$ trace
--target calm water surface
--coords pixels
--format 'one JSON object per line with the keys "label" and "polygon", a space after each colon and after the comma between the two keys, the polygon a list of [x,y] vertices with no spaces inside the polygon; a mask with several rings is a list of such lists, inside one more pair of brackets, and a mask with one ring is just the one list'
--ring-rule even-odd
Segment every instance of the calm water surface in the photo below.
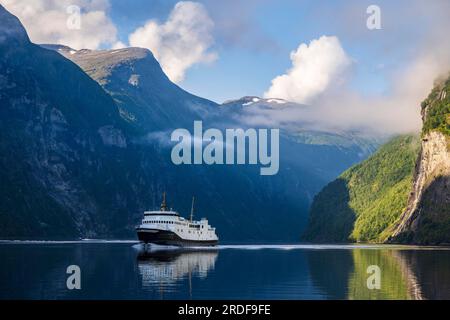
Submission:
{"label": "calm water surface", "polygon": [[[259,245],[221,246],[215,249],[181,251],[173,249],[143,250],[141,245],[124,242],[66,242],[62,243],[0,243],[0,299],[450,299],[450,250],[445,248],[429,248],[386,246],[353,246],[283,245],[263,246]],[[78,265],[81,269],[81,290],[68,290],[66,284],[67,277],[66,270],[69,265]],[[380,266],[381,273],[381,290],[371,290],[367,289],[367,268],[372,265]]]}

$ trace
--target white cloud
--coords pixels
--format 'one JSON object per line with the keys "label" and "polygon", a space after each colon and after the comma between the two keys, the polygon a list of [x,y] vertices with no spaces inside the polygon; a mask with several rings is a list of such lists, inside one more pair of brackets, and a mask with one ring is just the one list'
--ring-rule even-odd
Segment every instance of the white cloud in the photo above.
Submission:
{"label": "white cloud", "polygon": [[281,98],[290,101],[300,103],[307,103],[327,89],[330,84],[340,76],[351,63],[351,59],[347,55],[341,45],[337,37],[323,36],[310,42],[309,46],[306,44],[302,44],[294,51],[291,54],[292,67],[286,74],[279,76],[272,80],[272,84],[268,91],[263,95],[267,98]]}
{"label": "white cloud", "polygon": [[[97,49],[102,45],[114,45],[117,41],[117,29],[107,15],[109,4],[109,0],[35,0],[31,1],[15,0],[0,0],[0,2],[8,10],[19,18],[24,25],[32,41],[36,43],[42,43],[61,44],[69,46],[75,49]],[[68,21],[71,17],[71,13],[67,11],[70,6],[77,6],[81,8],[80,23],[80,29],[74,29],[68,28]]]}
{"label": "white cloud", "polygon": [[199,63],[208,63],[214,61],[217,57],[216,53],[209,51],[214,42],[212,34],[214,24],[203,5],[199,3],[186,1],[177,3],[164,23],[160,23],[155,20],[150,20],[143,26],[134,31],[129,37],[129,42],[131,46],[141,47],[150,49],[160,63],[163,69],[170,79],[175,82],[179,82],[184,79],[186,71],[192,66]]}
{"label": "white cloud", "polygon": [[327,90],[310,105],[290,105],[286,108],[246,108],[241,118],[247,124],[255,126],[266,126],[299,129],[322,130],[334,132],[347,131],[353,131],[369,135],[382,136],[417,132],[421,129],[420,103],[428,96],[436,79],[442,76],[448,77],[450,70],[450,47],[436,42],[432,50],[419,54],[405,66],[392,71],[389,79],[390,87],[389,92],[382,95],[369,95],[362,94],[350,86],[344,86],[338,90]]}
{"label": "white cloud", "polygon": [[111,49],[114,50],[123,49],[127,47],[126,44],[122,43],[124,42],[118,41],[112,45]]}

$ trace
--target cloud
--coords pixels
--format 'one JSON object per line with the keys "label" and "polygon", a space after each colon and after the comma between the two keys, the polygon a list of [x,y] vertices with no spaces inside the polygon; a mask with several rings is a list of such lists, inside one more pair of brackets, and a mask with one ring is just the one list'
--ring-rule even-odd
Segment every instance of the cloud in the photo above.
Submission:
{"label": "cloud", "polygon": [[[18,17],[24,25],[32,41],[36,43],[42,43],[61,44],[69,46],[75,49],[99,49],[102,45],[109,46],[114,45],[117,41],[117,29],[108,16],[109,4],[109,0],[35,0],[31,1],[15,0],[0,0],[0,2],[8,10]],[[67,27],[75,12],[68,9],[72,6],[77,6],[81,9],[80,16],[80,28],[76,29]]]}
{"label": "cloud", "polygon": [[444,45],[440,46],[436,42],[432,50],[425,50],[404,68],[393,71],[389,80],[391,87],[388,94],[367,96],[348,86],[344,86],[338,90],[325,90],[322,95],[309,105],[289,104],[283,108],[277,107],[267,108],[263,106],[244,109],[244,114],[239,116],[241,121],[253,126],[264,126],[282,128],[295,131],[307,129],[308,130],[334,132],[351,131],[370,136],[388,136],[392,135],[418,132],[422,124],[420,114],[420,103],[428,96],[436,80],[442,76],[448,77],[450,69],[450,48]]}
{"label": "cloud", "polygon": [[129,37],[129,42],[131,46],[141,47],[150,49],[160,63],[163,69],[170,79],[175,82],[182,82],[188,69],[194,65],[200,63],[209,63],[213,61],[217,58],[217,53],[209,51],[214,42],[212,32],[214,24],[208,13],[203,5],[199,3],[186,1],[177,3],[164,23],[160,23],[155,20],[150,20],[143,26],[134,31]]}
{"label": "cloud", "polygon": [[287,128],[295,130],[302,129],[334,131],[354,131],[379,136],[392,135],[419,132],[421,128],[420,104],[429,95],[436,79],[450,72],[450,46],[446,40],[450,26],[448,16],[450,2],[437,0],[431,3],[420,1],[387,2],[381,5],[382,11],[382,30],[370,31],[365,26],[365,10],[371,2],[356,0],[349,2],[338,11],[324,12],[325,8],[321,6],[317,7],[318,14],[312,15],[311,20],[332,14],[334,18],[327,21],[331,30],[347,43],[351,43],[356,52],[369,52],[374,64],[365,65],[357,61],[352,64],[352,74],[370,71],[382,77],[386,88],[382,91],[360,90],[361,84],[354,86],[355,81],[345,81],[337,90],[334,82],[305,105],[281,109],[267,110],[248,110],[242,118],[248,124]]}
{"label": "cloud", "polygon": [[281,98],[290,101],[300,103],[308,103],[327,89],[332,82],[336,81],[351,64],[351,60],[342,47],[337,37],[322,36],[318,39],[311,41],[309,45],[303,43],[298,47],[296,51],[291,52],[292,67],[286,74],[279,76],[272,80],[272,84],[268,91],[263,94],[267,98]]}

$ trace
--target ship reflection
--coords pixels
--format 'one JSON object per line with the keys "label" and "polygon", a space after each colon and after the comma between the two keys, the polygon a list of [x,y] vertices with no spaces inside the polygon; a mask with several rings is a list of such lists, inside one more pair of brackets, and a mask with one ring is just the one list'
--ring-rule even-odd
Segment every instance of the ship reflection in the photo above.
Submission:
{"label": "ship reflection", "polygon": [[213,249],[199,251],[189,250],[187,251],[175,249],[173,250],[148,250],[139,252],[137,259],[139,272],[142,278],[142,286],[149,287],[174,284],[187,278],[191,283],[192,278],[206,278],[209,272],[213,270],[218,256],[218,251]]}

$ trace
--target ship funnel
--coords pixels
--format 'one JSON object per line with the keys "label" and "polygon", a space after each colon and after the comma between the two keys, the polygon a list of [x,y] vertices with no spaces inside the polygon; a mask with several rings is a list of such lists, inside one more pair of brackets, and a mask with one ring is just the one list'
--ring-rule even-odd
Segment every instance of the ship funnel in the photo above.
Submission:
{"label": "ship funnel", "polygon": [[192,204],[190,217],[190,221],[193,222],[194,210],[195,197],[193,197],[192,200]]}
{"label": "ship funnel", "polygon": [[160,208],[161,211],[167,211],[166,196],[166,192],[164,192],[163,195],[163,201]]}

